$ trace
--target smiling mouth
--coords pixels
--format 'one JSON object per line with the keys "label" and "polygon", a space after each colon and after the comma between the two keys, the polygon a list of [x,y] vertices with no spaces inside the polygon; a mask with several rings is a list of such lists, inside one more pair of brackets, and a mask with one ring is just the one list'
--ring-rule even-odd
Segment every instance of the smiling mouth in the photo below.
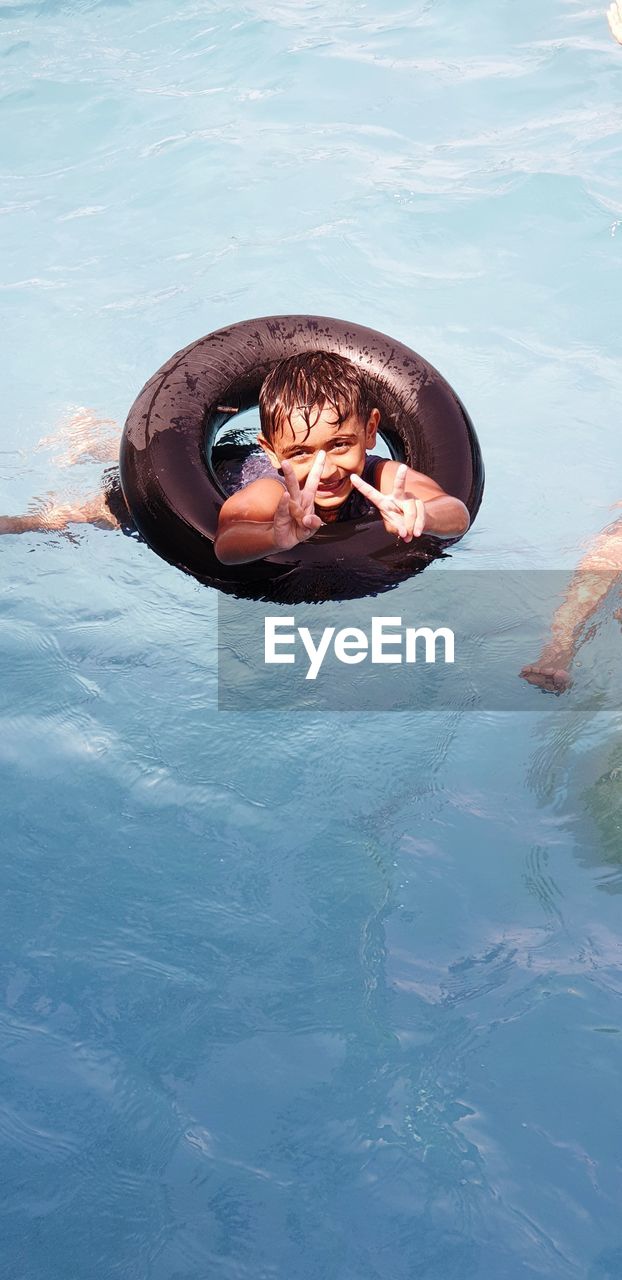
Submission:
{"label": "smiling mouth", "polygon": [[330,484],[322,483],[318,486],[317,494],[330,494],[334,493],[341,488],[346,481],[347,477],[341,479]]}

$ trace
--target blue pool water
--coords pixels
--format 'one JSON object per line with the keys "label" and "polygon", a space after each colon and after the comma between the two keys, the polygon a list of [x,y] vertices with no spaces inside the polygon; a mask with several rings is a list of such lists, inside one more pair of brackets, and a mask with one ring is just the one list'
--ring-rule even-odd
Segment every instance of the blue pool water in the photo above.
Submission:
{"label": "blue pool water", "polygon": [[[0,1013],[2,1274],[17,1280],[499,1280],[622,1277],[620,833],[622,749],[615,715],[586,716],[525,686],[525,714],[234,714],[216,711],[216,597],[122,534],[79,528],[70,536],[33,534],[1,540],[3,825]],[[18,0],[0,5],[1,104],[0,203],[4,376],[0,511],[21,512],[36,494],[95,492],[101,468],[61,466],[62,446],[37,446],[82,406],[120,423],[143,381],[173,352],[204,332],[253,315],[295,312],[343,316],[389,333],[424,353],[454,384],[476,423],[489,472],[485,504],[474,530],[454,554],[454,570],[573,566],[581,543],[608,521],[620,487],[621,51],[608,36],[603,3],[470,0],[308,0],[109,3]],[[390,597],[407,612],[412,582]]]}

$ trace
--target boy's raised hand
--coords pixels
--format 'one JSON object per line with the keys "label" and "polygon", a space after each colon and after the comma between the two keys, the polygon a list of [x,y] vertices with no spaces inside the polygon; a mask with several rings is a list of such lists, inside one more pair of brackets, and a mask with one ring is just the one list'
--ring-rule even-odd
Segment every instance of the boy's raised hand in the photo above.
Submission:
{"label": "boy's raised hand", "polygon": [[356,489],[379,509],[386,529],[408,542],[424,533],[426,519],[425,502],[406,491],[406,482],[408,467],[401,463],[395,474],[392,493],[382,493],[357,474],[351,474],[351,482]]}
{"label": "boy's raised hand", "polygon": [[302,490],[299,485],[293,468],[287,460],[282,461],[281,466],[286,488],[277,506],[273,520],[273,533],[275,545],[279,550],[289,550],[299,543],[306,541],[322,526],[323,522],[314,509],[315,498],[327,454],[320,450],[312,466]]}

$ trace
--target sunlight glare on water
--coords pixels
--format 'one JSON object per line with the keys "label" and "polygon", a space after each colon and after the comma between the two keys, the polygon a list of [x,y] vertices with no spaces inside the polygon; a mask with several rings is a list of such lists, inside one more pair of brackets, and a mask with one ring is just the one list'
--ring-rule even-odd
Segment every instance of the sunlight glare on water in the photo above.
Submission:
{"label": "sunlight glare on water", "polygon": [[[83,529],[2,539],[4,854],[0,1025],[3,1266],[13,1280],[412,1280],[560,1280],[622,1277],[620,1134],[620,750],[615,716],[584,719],[525,686],[526,714],[228,715],[216,712],[216,597],[119,532]],[[455,569],[569,567],[620,498],[621,51],[609,37],[602,6],[445,0],[192,3],[15,2],[1,5],[0,279],[5,366],[0,491],[2,513],[22,512],[36,496],[95,492],[102,465],[63,466],[64,443],[38,445],[81,409],[120,424],[145,379],[174,351],[213,329],[253,316],[294,312],[343,317],[388,333],[424,354],[452,382],[475,422],[487,464],[487,495],[476,526],[452,556]],[[391,595],[391,612],[409,611],[410,582]]]}

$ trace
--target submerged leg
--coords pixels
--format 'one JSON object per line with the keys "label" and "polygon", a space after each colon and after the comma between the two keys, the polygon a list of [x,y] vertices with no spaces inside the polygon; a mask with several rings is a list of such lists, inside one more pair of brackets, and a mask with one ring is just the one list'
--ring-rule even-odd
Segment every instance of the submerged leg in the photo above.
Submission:
{"label": "submerged leg", "polygon": [[87,462],[112,462],[118,460],[119,452],[120,433],[115,420],[98,417],[94,410],[83,407],[76,410],[59,428],[57,432],[42,438],[36,446],[37,450],[58,448],[62,451],[53,457],[54,463],[61,467],[68,467]]}

